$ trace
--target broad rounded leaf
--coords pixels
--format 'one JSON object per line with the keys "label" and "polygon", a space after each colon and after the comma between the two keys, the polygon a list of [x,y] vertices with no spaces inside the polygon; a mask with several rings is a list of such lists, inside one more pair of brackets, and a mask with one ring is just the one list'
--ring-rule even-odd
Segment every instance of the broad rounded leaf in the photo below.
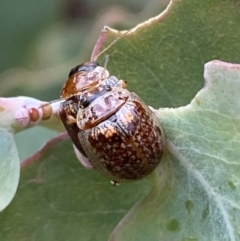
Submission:
{"label": "broad rounded leaf", "polygon": [[48,143],[42,150],[29,159],[22,163],[20,183],[16,196],[10,206],[0,214],[0,240],[15,241],[22,237],[22,240],[51,241],[101,240],[107,240],[111,232],[132,206],[149,192],[150,187],[146,180],[134,183],[124,184],[115,187],[103,176],[96,170],[87,170],[77,161],[71,144],[66,135],[62,135]]}
{"label": "broad rounded leaf", "polygon": [[[238,66],[223,66],[215,63],[207,65],[205,76],[209,79],[207,87],[197,95],[190,105],[177,109],[163,109],[156,112],[163,125],[167,140],[167,148],[161,164],[151,179],[153,187],[150,193],[148,184],[145,180],[135,183],[123,184],[116,188],[109,186],[105,178],[95,171],[84,170],[73,158],[70,145],[64,140],[48,148],[39,156],[23,168],[19,192],[11,205],[0,215],[0,237],[4,240],[16,240],[17,238],[41,240],[107,240],[111,231],[117,225],[109,240],[160,240],[169,241],[176,240],[187,241],[206,240],[231,241],[240,240],[238,232],[239,216],[238,164],[239,130],[239,111],[237,99],[239,87],[239,77]],[[234,62],[240,62],[240,56],[237,50],[240,48],[239,15],[239,1],[219,0],[175,0],[165,13],[142,24],[116,42],[99,57],[102,64],[106,53],[111,57],[107,67],[112,74],[127,81],[130,89],[140,95],[147,103],[157,108],[161,106],[179,106],[188,104],[203,85],[202,71],[204,63],[212,59],[218,59]],[[112,30],[108,30],[101,36],[93,54],[94,56],[120,35]]]}
{"label": "broad rounded leaf", "polygon": [[[145,22],[138,25],[125,35],[121,32],[108,28],[103,31],[93,51],[92,58],[96,57],[103,50],[98,62],[104,64],[105,55],[109,55],[109,61],[107,67],[111,74],[123,79],[127,81],[129,89],[137,93],[148,104],[155,108],[164,107],[178,107],[188,104],[203,85],[202,77],[204,63],[214,59],[218,59],[223,61],[236,63],[240,62],[240,53],[236,50],[240,49],[239,13],[240,9],[239,1],[219,0],[173,0],[165,12]],[[107,51],[103,51],[106,47]]]}
{"label": "broad rounded leaf", "polygon": [[[189,105],[175,109],[161,109],[156,112],[166,132],[167,144],[167,149],[164,160],[157,170],[158,178],[150,195],[140,202],[118,226],[109,240],[152,240],[184,240],[188,241],[193,240],[207,241],[212,240],[239,240],[240,208],[240,191],[239,184],[240,162],[240,103],[239,99],[240,93],[240,65],[227,64],[219,61],[212,61],[205,65],[206,86],[198,93]],[[130,235],[134,234],[134,238]]]}
{"label": "broad rounded leaf", "polygon": [[1,152],[0,159],[0,212],[7,206],[8,206],[11,201],[13,198],[16,192],[19,180],[20,168],[20,161],[18,157],[18,152],[15,143],[13,135],[13,133],[8,131],[5,129],[0,128],[0,154]]}

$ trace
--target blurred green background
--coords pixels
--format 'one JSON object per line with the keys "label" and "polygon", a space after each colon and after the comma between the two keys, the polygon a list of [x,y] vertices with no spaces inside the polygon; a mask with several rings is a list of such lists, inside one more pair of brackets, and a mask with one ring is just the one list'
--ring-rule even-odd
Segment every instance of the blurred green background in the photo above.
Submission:
{"label": "blurred green background", "polygon": [[[101,31],[105,25],[115,28],[119,30],[128,29],[158,14],[166,7],[169,0],[120,0],[116,1],[104,0],[100,1],[68,0],[4,0],[0,2],[0,48],[0,96],[4,97],[25,95],[44,100],[51,100],[58,99],[61,88],[66,79],[70,69],[80,63],[89,60],[94,45]],[[22,160],[37,150],[48,140],[58,133],[38,127],[23,132],[16,135],[16,140],[19,150],[20,157]]]}

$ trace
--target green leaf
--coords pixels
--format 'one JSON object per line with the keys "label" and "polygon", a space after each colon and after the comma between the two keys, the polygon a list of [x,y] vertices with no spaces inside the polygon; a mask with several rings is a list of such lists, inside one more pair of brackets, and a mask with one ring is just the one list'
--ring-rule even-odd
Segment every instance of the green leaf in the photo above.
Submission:
{"label": "green leaf", "polygon": [[11,201],[13,198],[16,192],[19,180],[20,168],[20,161],[19,161],[17,149],[14,140],[13,133],[10,132],[5,129],[0,128],[0,154],[1,152],[0,159],[0,212],[7,206],[8,206]]}
{"label": "green leaf", "polygon": [[[56,131],[50,130],[46,128],[40,126],[36,126],[36,127],[26,130],[15,135],[16,144],[19,152],[19,157],[21,161],[25,159],[40,149],[40,147],[44,146],[48,140],[52,139],[53,138],[59,134]],[[26,144],[23,140],[23,139],[28,140],[33,140],[35,141],[31,141],[31,146],[27,145]],[[34,138],[37,136],[39,138]]]}
{"label": "green leaf", "polygon": [[[64,136],[60,136],[32,158],[23,163],[21,179],[19,189],[15,198],[8,209],[4,210],[0,218],[0,237],[4,240],[15,240],[22,235],[26,241],[33,237],[37,240],[75,240],[77,236],[83,240],[106,240],[113,228],[117,225],[109,240],[172,240],[176,239],[189,241],[198,240],[239,240],[237,234],[240,216],[239,207],[240,194],[238,184],[240,146],[240,104],[239,100],[240,88],[240,65],[227,64],[214,60],[206,65],[205,77],[207,81],[205,88],[199,92],[189,105],[175,109],[161,109],[156,112],[165,130],[167,142],[167,148],[161,163],[150,180],[153,186],[149,194],[149,186],[145,180],[128,184],[122,184],[118,187],[111,186],[105,177],[96,171],[89,171],[83,168],[74,158],[71,146]],[[139,200],[145,196],[143,200],[134,205]],[[9,227],[14,227],[14,233]]]}
{"label": "green leaf", "polygon": [[[123,79],[127,81],[129,89],[135,92],[148,104],[155,108],[164,107],[177,107],[188,104],[203,85],[202,76],[204,63],[213,59],[217,59],[228,62],[240,62],[239,52],[235,50],[240,49],[239,13],[240,9],[239,1],[217,0],[173,0],[167,11],[139,25],[116,42],[106,51],[102,53],[99,59],[100,64],[104,64],[104,59],[107,54],[110,58],[107,67],[111,74]],[[106,47],[122,34],[122,33],[112,29],[104,30],[100,37],[93,53],[93,57]]]}
{"label": "green leaf", "polygon": [[[240,92],[240,65],[227,64],[219,61],[212,61],[205,65],[206,86],[198,93],[189,105],[176,109],[161,109],[156,112],[165,130],[167,141],[167,150],[163,161],[157,170],[157,180],[151,194],[133,208],[127,217],[116,228],[110,240],[181,240],[192,241],[199,240],[203,241],[216,240],[239,240],[240,208],[240,193],[238,176],[240,171],[240,104],[239,100]],[[130,237],[134,233],[134,238]]]}
{"label": "green leaf", "polygon": [[10,205],[0,216],[0,240],[19,240],[20,236],[23,240],[30,240],[34,239],[38,241],[42,240],[46,241],[63,240],[73,241],[78,240],[107,240],[112,230],[135,203],[149,192],[149,184],[144,180],[139,182],[128,184],[123,184],[116,187],[109,183],[111,182],[94,169],[90,171],[83,168],[74,155],[72,146],[68,139],[63,135],[49,143],[36,155],[22,163],[21,177],[19,186],[16,197]]}
{"label": "green leaf", "polygon": [[[227,66],[211,63],[207,65],[208,86],[196,96],[190,105],[176,109],[164,109],[156,112],[163,125],[167,140],[167,149],[159,167],[149,179],[152,184],[151,192],[146,179],[136,183],[122,184],[117,188],[108,185],[108,181],[96,171],[86,171],[74,160],[70,145],[64,140],[44,150],[41,157],[36,156],[23,167],[20,187],[16,197],[10,206],[0,215],[0,238],[11,241],[21,238],[25,240],[107,240],[112,230],[111,240],[152,240],[177,240],[190,241],[203,240],[233,241],[240,240],[238,230],[240,221],[239,210],[238,170],[239,160],[239,106],[237,101],[239,94],[239,66]],[[147,103],[156,107],[163,106],[174,107],[188,104],[203,85],[202,71],[204,63],[214,58],[239,63],[239,2],[226,0],[175,0],[167,12],[143,24],[113,44],[100,58],[102,64],[105,53],[111,57],[107,67],[112,74],[124,79],[129,83],[129,88],[140,95]],[[98,43],[95,55],[119,35],[110,29],[99,39],[105,41],[103,45]]]}

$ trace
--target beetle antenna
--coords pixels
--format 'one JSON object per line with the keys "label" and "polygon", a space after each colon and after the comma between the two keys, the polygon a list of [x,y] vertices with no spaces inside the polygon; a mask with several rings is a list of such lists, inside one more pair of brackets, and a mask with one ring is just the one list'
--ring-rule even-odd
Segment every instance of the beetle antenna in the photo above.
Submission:
{"label": "beetle antenna", "polygon": [[106,70],[107,65],[109,61],[109,55],[105,55],[104,68],[104,72],[103,70],[101,79],[103,79],[104,74]]}
{"label": "beetle antenna", "polygon": [[109,61],[109,55],[105,55],[104,68],[106,70],[107,65]]}
{"label": "beetle antenna", "polygon": [[[93,61],[96,61],[100,55],[106,51],[111,47],[118,41],[123,37],[128,34],[131,30],[131,29],[126,31],[120,35],[115,39],[105,48],[101,51],[96,56],[92,56]],[[94,48],[93,52],[94,54],[94,50],[95,50]],[[106,30],[108,29],[107,27]],[[105,61],[106,63],[106,58]]]}

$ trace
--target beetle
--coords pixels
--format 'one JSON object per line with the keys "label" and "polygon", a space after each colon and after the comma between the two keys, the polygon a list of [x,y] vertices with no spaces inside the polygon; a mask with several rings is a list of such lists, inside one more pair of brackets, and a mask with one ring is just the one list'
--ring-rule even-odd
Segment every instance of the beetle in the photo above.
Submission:
{"label": "beetle", "polygon": [[163,154],[164,146],[164,134],[162,129],[159,124],[155,115],[143,101],[135,93],[127,91],[125,81],[121,80],[114,76],[111,76],[106,68],[100,66],[96,61],[92,61],[76,66],[70,71],[68,79],[61,92],[61,97],[64,101],[61,103],[59,115],[73,143],[80,153],[88,159],[92,165],[104,175],[115,183],[133,181],[138,180],[150,174],[158,165]]}

